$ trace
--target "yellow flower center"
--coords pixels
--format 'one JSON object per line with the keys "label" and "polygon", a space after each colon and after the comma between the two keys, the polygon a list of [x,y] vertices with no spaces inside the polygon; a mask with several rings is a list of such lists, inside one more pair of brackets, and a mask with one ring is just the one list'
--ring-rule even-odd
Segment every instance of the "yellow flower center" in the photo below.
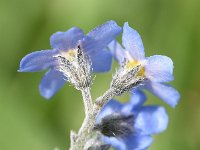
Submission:
{"label": "yellow flower center", "polygon": [[71,62],[74,61],[77,55],[77,50],[71,49],[73,50],[69,50],[66,52],[62,51],[61,54],[61,56],[65,57],[67,60]]}
{"label": "yellow flower center", "polygon": [[[128,61],[127,65],[126,63],[126,68],[129,70],[134,69],[132,68],[139,66],[137,65],[141,65],[141,63],[139,61],[131,60],[132,61]],[[143,66],[137,74],[137,76],[144,76],[145,74],[145,70]]]}

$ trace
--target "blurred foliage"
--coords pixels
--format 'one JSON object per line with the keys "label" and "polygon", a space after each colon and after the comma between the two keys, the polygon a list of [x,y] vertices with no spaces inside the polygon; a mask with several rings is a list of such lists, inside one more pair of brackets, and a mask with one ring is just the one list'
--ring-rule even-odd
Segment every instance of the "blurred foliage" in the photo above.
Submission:
{"label": "blurred foliage", "polygon": [[[175,68],[174,72],[175,76],[175,80],[172,84],[180,91],[182,97],[180,103],[175,110],[166,105],[160,100],[148,93],[150,101],[149,103],[156,103],[166,106],[169,113],[170,119],[169,127],[167,131],[159,135],[155,135],[155,141],[150,149],[163,150],[196,150],[200,149],[200,103],[199,99],[200,95],[200,21],[200,0],[0,0],[0,33],[1,37],[0,44],[0,141],[0,150],[52,150],[55,148],[62,150],[69,148],[69,129],[78,130],[84,116],[81,94],[72,87],[67,84],[53,97],[51,101],[47,101],[41,97],[38,91],[38,86],[41,78],[45,72],[33,73],[17,73],[20,60],[24,55],[37,50],[50,48],[49,42],[49,38],[51,34],[59,30],[64,31],[73,26],[77,26],[83,29],[86,33],[94,27],[103,23],[108,20],[115,20],[120,26],[126,21],[141,34],[145,47],[147,56],[158,54],[167,55],[173,59]],[[93,97],[96,98],[108,88],[112,73],[106,74],[97,74],[94,83],[92,91]],[[118,98],[123,101],[128,100],[129,95]]]}

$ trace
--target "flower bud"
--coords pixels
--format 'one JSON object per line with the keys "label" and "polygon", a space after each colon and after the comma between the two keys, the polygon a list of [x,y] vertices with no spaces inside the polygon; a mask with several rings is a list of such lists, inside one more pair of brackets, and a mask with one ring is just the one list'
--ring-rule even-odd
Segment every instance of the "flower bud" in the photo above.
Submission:
{"label": "flower bud", "polygon": [[110,137],[122,137],[134,132],[133,130],[134,116],[132,115],[127,115],[127,116],[120,114],[111,114],[113,115],[109,115],[103,118],[99,124],[95,124],[94,128],[92,129],[99,131],[104,135]]}

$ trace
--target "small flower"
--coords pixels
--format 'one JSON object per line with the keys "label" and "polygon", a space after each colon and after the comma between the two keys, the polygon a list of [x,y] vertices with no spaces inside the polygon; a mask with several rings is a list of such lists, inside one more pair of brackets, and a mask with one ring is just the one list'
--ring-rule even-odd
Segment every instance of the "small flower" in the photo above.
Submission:
{"label": "small flower", "polygon": [[146,100],[146,96],[140,91],[134,91],[130,101],[124,104],[122,104],[115,100],[110,100],[103,108],[100,113],[97,117],[96,124],[94,128],[102,133],[102,139],[105,144],[109,144],[117,150],[142,150],[146,149],[150,146],[153,141],[151,134],[157,134],[164,131],[167,127],[168,123],[168,116],[164,108],[159,106],[142,106]]}
{"label": "small flower", "polygon": [[143,45],[142,41],[138,32],[130,27],[129,27],[128,23],[125,23],[123,28],[122,43],[124,47],[123,49],[120,45],[120,44],[115,41],[113,41],[109,44],[109,48],[111,52],[118,62],[122,65],[124,60],[126,60],[126,63],[124,68],[125,72],[127,72],[134,69],[135,68],[140,67],[135,77],[144,78],[145,84],[139,86],[147,89],[155,95],[159,97],[165,102],[170,105],[170,106],[175,107],[179,100],[180,96],[178,92],[175,89],[168,85],[163,83],[172,81],[174,79],[173,74],[173,63],[171,59],[169,57],[160,55],[156,55],[149,57],[145,58],[145,54]]}
{"label": "small flower", "polygon": [[42,79],[39,88],[40,92],[42,96],[48,99],[52,97],[64,84],[67,81],[73,81],[73,79],[68,79],[69,72],[67,72],[65,64],[70,64],[74,67],[77,61],[78,57],[78,50],[81,49],[85,56],[89,56],[92,66],[93,72],[105,72],[110,70],[111,64],[111,55],[108,51],[104,49],[107,45],[109,43],[121,32],[121,28],[113,21],[109,21],[104,24],[90,31],[86,36],[80,28],[74,27],[65,32],[57,32],[53,34],[50,38],[50,43],[53,50],[43,50],[31,53],[27,55],[22,59],[20,63],[20,67],[19,72],[34,72],[49,69],[48,71]]}

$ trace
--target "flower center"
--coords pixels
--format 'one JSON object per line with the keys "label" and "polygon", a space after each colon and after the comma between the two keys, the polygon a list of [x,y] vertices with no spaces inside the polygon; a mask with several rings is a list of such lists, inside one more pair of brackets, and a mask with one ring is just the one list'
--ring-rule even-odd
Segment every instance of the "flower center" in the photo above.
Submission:
{"label": "flower center", "polygon": [[[138,61],[135,60],[131,60],[127,62],[126,67],[128,70],[131,70],[139,65],[140,65],[142,64]],[[145,74],[145,70],[143,66],[137,74],[137,76],[144,76]]]}
{"label": "flower center", "polygon": [[77,50],[75,49],[70,49],[72,50],[68,50],[67,52],[62,51],[60,55],[63,57],[64,57],[69,61],[71,62],[75,60],[77,56]]}

